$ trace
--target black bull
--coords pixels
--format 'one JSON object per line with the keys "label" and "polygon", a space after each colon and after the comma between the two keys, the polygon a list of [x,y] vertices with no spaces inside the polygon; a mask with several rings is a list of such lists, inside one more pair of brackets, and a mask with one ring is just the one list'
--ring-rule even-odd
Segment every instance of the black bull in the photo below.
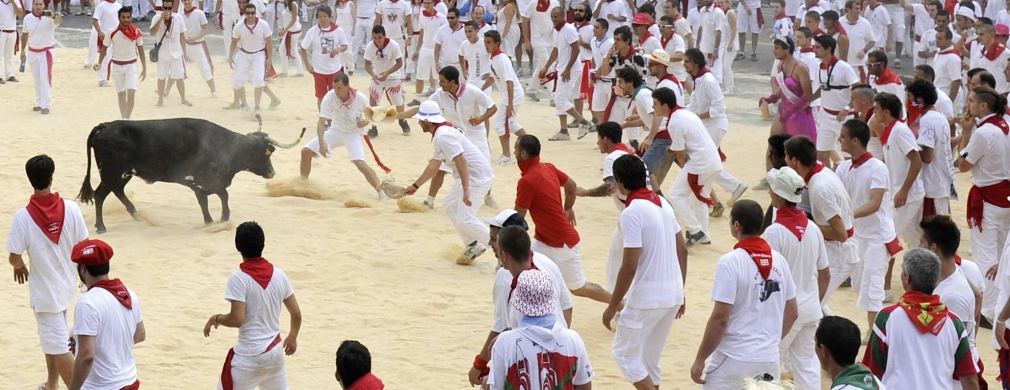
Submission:
{"label": "black bull", "polygon": [[[136,218],[136,209],[124,192],[124,187],[134,175],[148,183],[161,182],[177,183],[191,188],[195,193],[206,224],[214,222],[208,210],[208,195],[217,194],[222,204],[222,221],[228,221],[230,214],[227,189],[236,173],[246,170],[268,179],[275,175],[270,158],[276,147],[291,148],[300,143],[301,135],[293,144],[282,144],[272,139],[265,133],[257,131],[244,136],[202,119],[179,118],[172,119],[141,121],[116,121],[99,124],[91,132],[87,140],[88,170],[78,197],[84,203],[95,201],[97,233],[106,232],[102,213],[103,203],[111,192],[123,203],[130,215]],[[91,185],[91,154],[93,148],[101,182],[95,190]]]}

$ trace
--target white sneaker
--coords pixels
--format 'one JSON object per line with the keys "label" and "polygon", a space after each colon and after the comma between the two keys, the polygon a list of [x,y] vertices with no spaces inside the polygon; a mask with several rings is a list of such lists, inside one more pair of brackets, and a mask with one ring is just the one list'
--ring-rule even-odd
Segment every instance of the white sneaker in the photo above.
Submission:
{"label": "white sneaker", "polygon": [[467,247],[464,255],[472,261],[481,255],[486,251],[486,246],[480,243],[475,241],[475,242],[468,246]]}
{"label": "white sneaker", "polygon": [[106,81],[104,80],[100,81],[98,82],[99,87],[108,87],[109,85],[110,84]]}
{"label": "white sneaker", "polygon": [[550,141],[569,141],[571,138],[569,134],[559,131],[547,139]]}
{"label": "white sneaker", "polygon": [[487,207],[497,210],[498,209],[498,205],[494,199],[492,195],[488,194],[484,199],[484,202]]}
{"label": "white sneaker", "polygon": [[429,202],[428,200],[421,201],[423,205],[430,209],[433,209],[434,205],[433,202]]}
{"label": "white sneaker", "polygon": [[733,192],[729,201],[727,202],[731,205],[735,203],[743,194],[748,188],[748,186],[741,182]]}
{"label": "white sneaker", "polygon": [[497,162],[498,164],[503,165],[507,165],[512,164],[517,162],[517,160],[512,156],[502,156]]}
{"label": "white sneaker", "polygon": [[891,290],[885,290],[884,293],[884,298],[883,302],[886,303],[891,303],[895,302],[895,299],[893,294]]}
{"label": "white sneaker", "polygon": [[579,131],[578,139],[580,140],[594,130],[594,126],[591,122],[587,121],[578,125]]}
{"label": "white sneaker", "polygon": [[383,201],[392,199],[383,191],[385,190],[379,190],[378,193],[378,197],[379,201]]}

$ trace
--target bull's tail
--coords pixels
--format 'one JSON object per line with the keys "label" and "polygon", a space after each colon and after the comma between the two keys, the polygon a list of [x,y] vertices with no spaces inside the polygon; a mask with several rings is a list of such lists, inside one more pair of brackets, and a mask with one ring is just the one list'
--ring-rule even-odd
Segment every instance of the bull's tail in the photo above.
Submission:
{"label": "bull's tail", "polygon": [[78,195],[79,200],[86,204],[91,204],[94,197],[94,190],[90,181],[91,175],[92,140],[97,131],[103,127],[103,125],[99,125],[90,132],[86,145],[87,157],[87,172],[82,184],[81,190]]}

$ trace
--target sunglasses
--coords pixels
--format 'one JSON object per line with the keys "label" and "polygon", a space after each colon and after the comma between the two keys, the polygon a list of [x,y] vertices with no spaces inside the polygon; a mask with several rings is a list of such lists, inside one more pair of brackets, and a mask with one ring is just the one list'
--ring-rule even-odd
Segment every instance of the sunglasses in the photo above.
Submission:
{"label": "sunglasses", "polygon": [[671,25],[660,24],[659,27],[660,28],[672,28],[675,26]]}
{"label": "sunglasses", "polygon": [[878,66],[881,65],[881,62],[873,62],[871,63],[867,63],[867,66],[872,67]]}
{"label": "sunglasses", "polygon": [[254,11],[250,12],[245,12],[245,15],[252,16],[254,16],[258,14]]}

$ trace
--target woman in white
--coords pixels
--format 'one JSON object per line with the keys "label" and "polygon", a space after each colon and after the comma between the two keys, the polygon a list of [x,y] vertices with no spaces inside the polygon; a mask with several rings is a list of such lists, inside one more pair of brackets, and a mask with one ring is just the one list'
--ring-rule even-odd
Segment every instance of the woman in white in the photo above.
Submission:
{"label": "woman in white", "polygon": [[502,38],[501,50],[511,58],[515,58],[520,39],[519,18],[520,20],[519,8],[515,0],[505,0],[504,5],[500,6],[496,14],[496,18],[497,22],[496,27]]}
{"label": "woman in white", "polygon": [[281,13],[282,18],[283,28],[278,35],[281,40],[281,44],[278,48],[281,68],[281,75],[289,75],[288,70],[293,60],[296,73],[292,77],[300,77],[304,76],[305,68],[298,49],[302,31],[302,27],[298,11],[298,3],[294,0],[285,0],[283,9]]}
{"label": "woman in white", "polygon": [[423,5],[421,0],[411,0],[411,16],[413,30],[408,38],[406,48],[404,48],[404,60],[405,76],[404,81],[410,81],[416,69],[416,61],[412,60],[414,53],[417,49],[418,40],[421,33],[421,29],[419,21],[423,10]]}
{"label": "woman in white", "polygon": [[[338,0],[334,11],[336,24],[344,30],[347,34],[348,42],[353,42],[356,28],[356,6],[354,2],[349,0]],[[347,50],[338,54],[341,62],[344,66],[346,71],[353,76],[355,65],[352,60],[351,50]]]}
{"label": "woman in white", "polygon": [[[737,16],[731,5],[731,0],[718,0],[718,6],[722,7],[726,14],[726,18],[723,19],[722,32],[730,32],[727,39],[722,39],[722,45],[724,49],[724,58],[734,58],[737,50],[736,46],[737,26]],[[722,61],[722,90],[724,95],[732,95],[734,91],[734,74],[732,68],[733,61]]]}

